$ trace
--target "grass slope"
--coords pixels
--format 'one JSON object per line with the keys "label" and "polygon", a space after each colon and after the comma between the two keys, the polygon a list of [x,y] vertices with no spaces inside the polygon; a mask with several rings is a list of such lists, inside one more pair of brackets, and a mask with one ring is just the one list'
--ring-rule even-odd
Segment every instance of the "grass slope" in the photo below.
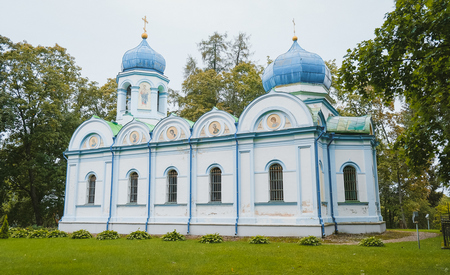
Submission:
{"label": "grass slope", "polygon": [[274,242],[268,245],[251,245],[243,240],[218,244],[202,244],[195,240],[188,240],[184,242],[165,242],[158,238],[140,241],[132,241],[124,239],[105,241],[99,241],[94,239],[76,240],[67,238],[47,239],[12,239],[0,240],[0,274],[70,274],[144,274],[191,273],[225,274],[229,273],[246,274],[326,273],[331,274],[441,274],[450,271],[450,250],[441,250],[441,237],[421,240],[421,249],[419,250],[416,242],[390,243],[383,248],[372,248],[343,245],[324,245],[316,247],[301,246],[294,243]]}

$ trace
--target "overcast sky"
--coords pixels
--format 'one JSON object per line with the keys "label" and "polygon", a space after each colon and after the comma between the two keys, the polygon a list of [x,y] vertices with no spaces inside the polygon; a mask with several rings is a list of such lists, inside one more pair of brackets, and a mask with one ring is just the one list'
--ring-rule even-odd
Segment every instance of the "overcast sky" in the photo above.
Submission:
{"label": "overcast sky", "polygon": [[120,69],[123,54],[140,43],[143,25],[142,17],[146,16],[149,22],[147,26],[148,42],[153,49],[162,54],[166,61],[165,75],[172,81],[168,84],[172,89],[180,90],[183,79],[183,69],[186,59],[189,54],[201,62],[196,44],[215,32],[227,33],[230,39],[240,32],[250,34],[254,61],[261,65],[265,65],[267,55],[273,59],[287,51],[292,44],[293,28],[292,19],[295,18],[298,42],[305,50],[319,54],[325,60],[336,59],[339,66],[348,48],[353,48],[360,42],[374,37],[374,29],[381,26],[384,21],[384,15],[394,9],[394,0],[328,0],[226,1],[169,1],[131,0],[125,1],[111,0],[107,1],[81,0],[68,1],[58,0],[0,0],[2,10],[0,18],[0,34],[9,38],[14,42],[25,40],[33,45],[52,46],[56,43],[68,50],[69,54],[75,58],[77,65],[81,67],[83,76],[104,85],[107,78],[115,78]]}

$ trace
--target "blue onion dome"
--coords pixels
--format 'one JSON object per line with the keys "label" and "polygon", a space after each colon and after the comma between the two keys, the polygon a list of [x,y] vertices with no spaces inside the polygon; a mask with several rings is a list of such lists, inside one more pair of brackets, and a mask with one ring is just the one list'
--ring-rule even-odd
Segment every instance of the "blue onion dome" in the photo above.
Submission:
{"label": "blue onion dome", "polygon": [[331,85],[331,74],[329,69],[325,64],[322,58],[318,55],[314,53],[311,53],[301,48],[297,41],[297,37],[294,36],[292,45],[288,52],[277,57],[275,61],[268,65],[264,71],[262,77],[263,86],[266,91],[268,91],[277,86],[298,83],[302,83],[323,84],[328,90]]}
{"label": "blue onion dome", "polygon": [[136,69],[152,70],[164,74],[166,64],[165,60],[162,55],[153,50],[146,41],[147,36],[146,34],[142,36],[143,40],[138,46],[132,49],[127,51],[124,55],[122,59],[122,71],[124,72],[129,70]]}

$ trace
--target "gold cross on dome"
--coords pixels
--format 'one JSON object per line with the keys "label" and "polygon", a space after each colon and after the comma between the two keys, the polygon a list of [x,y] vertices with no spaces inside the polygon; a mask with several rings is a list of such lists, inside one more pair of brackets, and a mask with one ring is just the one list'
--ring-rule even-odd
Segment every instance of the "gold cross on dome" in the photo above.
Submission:
{"label": "gold cross on dome", "polygon": [[293,18],[292,23],[293,21],[294,33],[294,37],[295,35],[295,22]]}
{"label": "gold cross on dome", "polygon": [[148,24],[148,22],[146,18],[146,16],[143,18],[142,19],[144,22],[144,29],[143,27],[145,34],[147,32],[146,29],[146,24]]}

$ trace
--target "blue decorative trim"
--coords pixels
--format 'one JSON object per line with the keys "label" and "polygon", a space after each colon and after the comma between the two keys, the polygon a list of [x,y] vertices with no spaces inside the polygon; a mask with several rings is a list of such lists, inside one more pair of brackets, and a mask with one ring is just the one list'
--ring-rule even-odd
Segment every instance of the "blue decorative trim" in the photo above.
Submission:
{"label": "blue decorative trim", "polygon": [[318,154],[318,141],[324,133],[324,128],[321,128],[321,131],[318,137],[314,139],[315,157],[315,161],[316,179],[317,199],[317,204],[318,216],[321,226],[321,232],[323,237],[325,237],[325,229],[324,222],[322,218],[321,207],[320,203],[321,199],[320,190],[320,179],[319,172],[318,159],[319,161]]}
{"label": "blue decorative trim", "polygon": [[101,205],[87,204],[83,204],[85,205],[76,205],[77,208],[92,208],[101,207]]}
{"label": "blue decorative trim", "polygon": [[206,203],[196,203],[197,206],[229,206],[234,204],[235,203],[230,203],[214,202],[210,202]]}
{"label": "blue decorative trim", "polygon": [[360,168],[355,162],[351,161],[346,161],[348,162],[343,163],[340,168],[338,173],[343,173],[343,169],[347,166],[349,166],[349,165],[355,168],[358,174],[361,174],[361,170]]}
{"label": "blue decorative trim", "polygon": [[162,204],[154,204],[154,206],[159,206],[157,207],[162,206],[187,206],[187,202],[186,204],[170,203],[166,203]]}
{"label": "blue decorative trim", "polygon": [[134,168],[131,168],[126,174],[126,179],[129,179],[130,175],[134,172],[135,172],[137,173],[139,178],[142,179],[140,174],[138,170]]}
{"label": "blue decorative trim", "polygon": [[268,172],[271,165],[272,166],[274,164],[280,164],[282,167],[284,172],[286,172],[286,168],[285,164],[281,161],[277,159],[272,159],[274,160],[269,161],[266,165],[264,169],[265,172]]}
{"label": "blue decorative trim", "polygon": [[254,205],[257,206],[267,206],[271,205],[269,206],[276,205],[297,205],[297,202],[292,202],[276,201],[271,201],[267,202],[255,202]]}
{"label": "blue decorative trim", "polygon": [[172,166],[167,167],[163,173],[163,177],[157,177],[160,178],[166,178],[168,174],[169,171],[174,170],[177,172],[177,177],[180,178],[179,174],[180,176],[180,174],[179,170],[174,166],[170,165]]}
{"label": "blue decorative trim", "polygon": [[[235,131],[234,135],[236,142],[236,187],[236,214],[235,231],[235,235],[239,234],[238,233],[239,212],[239,145],[237,135],[237,131]],[[238,122],[235,122],[235,127],[237,130],[238,126]]]}
{"label": "blue decorative trim", "polygon": [[169,79],[165,76],[155,71],[142,71],[130,70],[132,71],[128,71],[119,73],[118,78],[130,76],[140,75],[147,76],[153,76],[158,78],[169,83]]}
{"label": "blue decorative trim", "polygon": [[151,192],[151,154],[150,141],[152,140],[153,134],[152,136],[153,132],[151,130],[150,132],[150,138],[148,142],[147,141],[147,146],[149,151],[149,155],[148,180],[148,193],[147,212],[147,220],[145,226],[145,232],[149,231],[148,230],[148,225],[150,218],[150,210]]}
{"label": "blue decorative trim", "polygon": [[[223,167],[220,164],[216,163],[212,163],[214,164],[209,165],[207,169],[206,170],[205,175],[209,175],[210,174],[210,170],[216,167],[218,167],[221,171],[222,175],[226,175],[225,174]],[[231,173],[230,175],[232,175]]]}
{"label": "blue decorative trim", "polygon": [[192,147],[191,138],[193,133],[192,128],[189,128],[190,132],[190,135],[188,139],[189,147],[190,148],[189,153],[189,198],[189,217],[187,225],[187,234],[191,233],[190,232],[190,226],[192,215],[192,170],[193,172],[192,165],[193,158]]}
{"label": "blue decorative trim", "polygon": [[327,153],[328,167],[329,185],[331,212],[331,216],[335,226],[335,233],[338,233],[338,228],[334,212],[333,193],[331,173],[331,168],[330,151],[329,149],[332,142],[334,138],[334,134],[332,132],[330,139],[330,140],[327,144]]}
{"label": "blue decorative trim", "polygon": [[339,116],[339,114],[335,108],[324,98],[316,98],[312,99],[307,99],[302,101],[306,104],[308,104],[321,103],[325,105],[335,116]]}
{"label": "blue decorative trim", "polygon": [[355,202],[351,201],[348,201],[344,202],[338,202],[338,205],[368,205],[369,203],[370,202],[365,202],[353,201]]}
{"label": "blue decorative trim", "polygon": [[144,204],[130,203],[129,203],[125,204],[118,204],[115,206],[120,207],[143,207],[148,205]]}
{"label": "blue decorative trim", "polygon": [[113,191],[114,175],[114,154],[113,149],[112,149],[116,139],[113,136],[113,142],[110,147],[110,151],[112,155],[111,168],[111,178],[110,197],[109,214],[108,219],[106,225],[106,230],[109,230],[109,225],[111,217],[112,209],[112,195]]}

